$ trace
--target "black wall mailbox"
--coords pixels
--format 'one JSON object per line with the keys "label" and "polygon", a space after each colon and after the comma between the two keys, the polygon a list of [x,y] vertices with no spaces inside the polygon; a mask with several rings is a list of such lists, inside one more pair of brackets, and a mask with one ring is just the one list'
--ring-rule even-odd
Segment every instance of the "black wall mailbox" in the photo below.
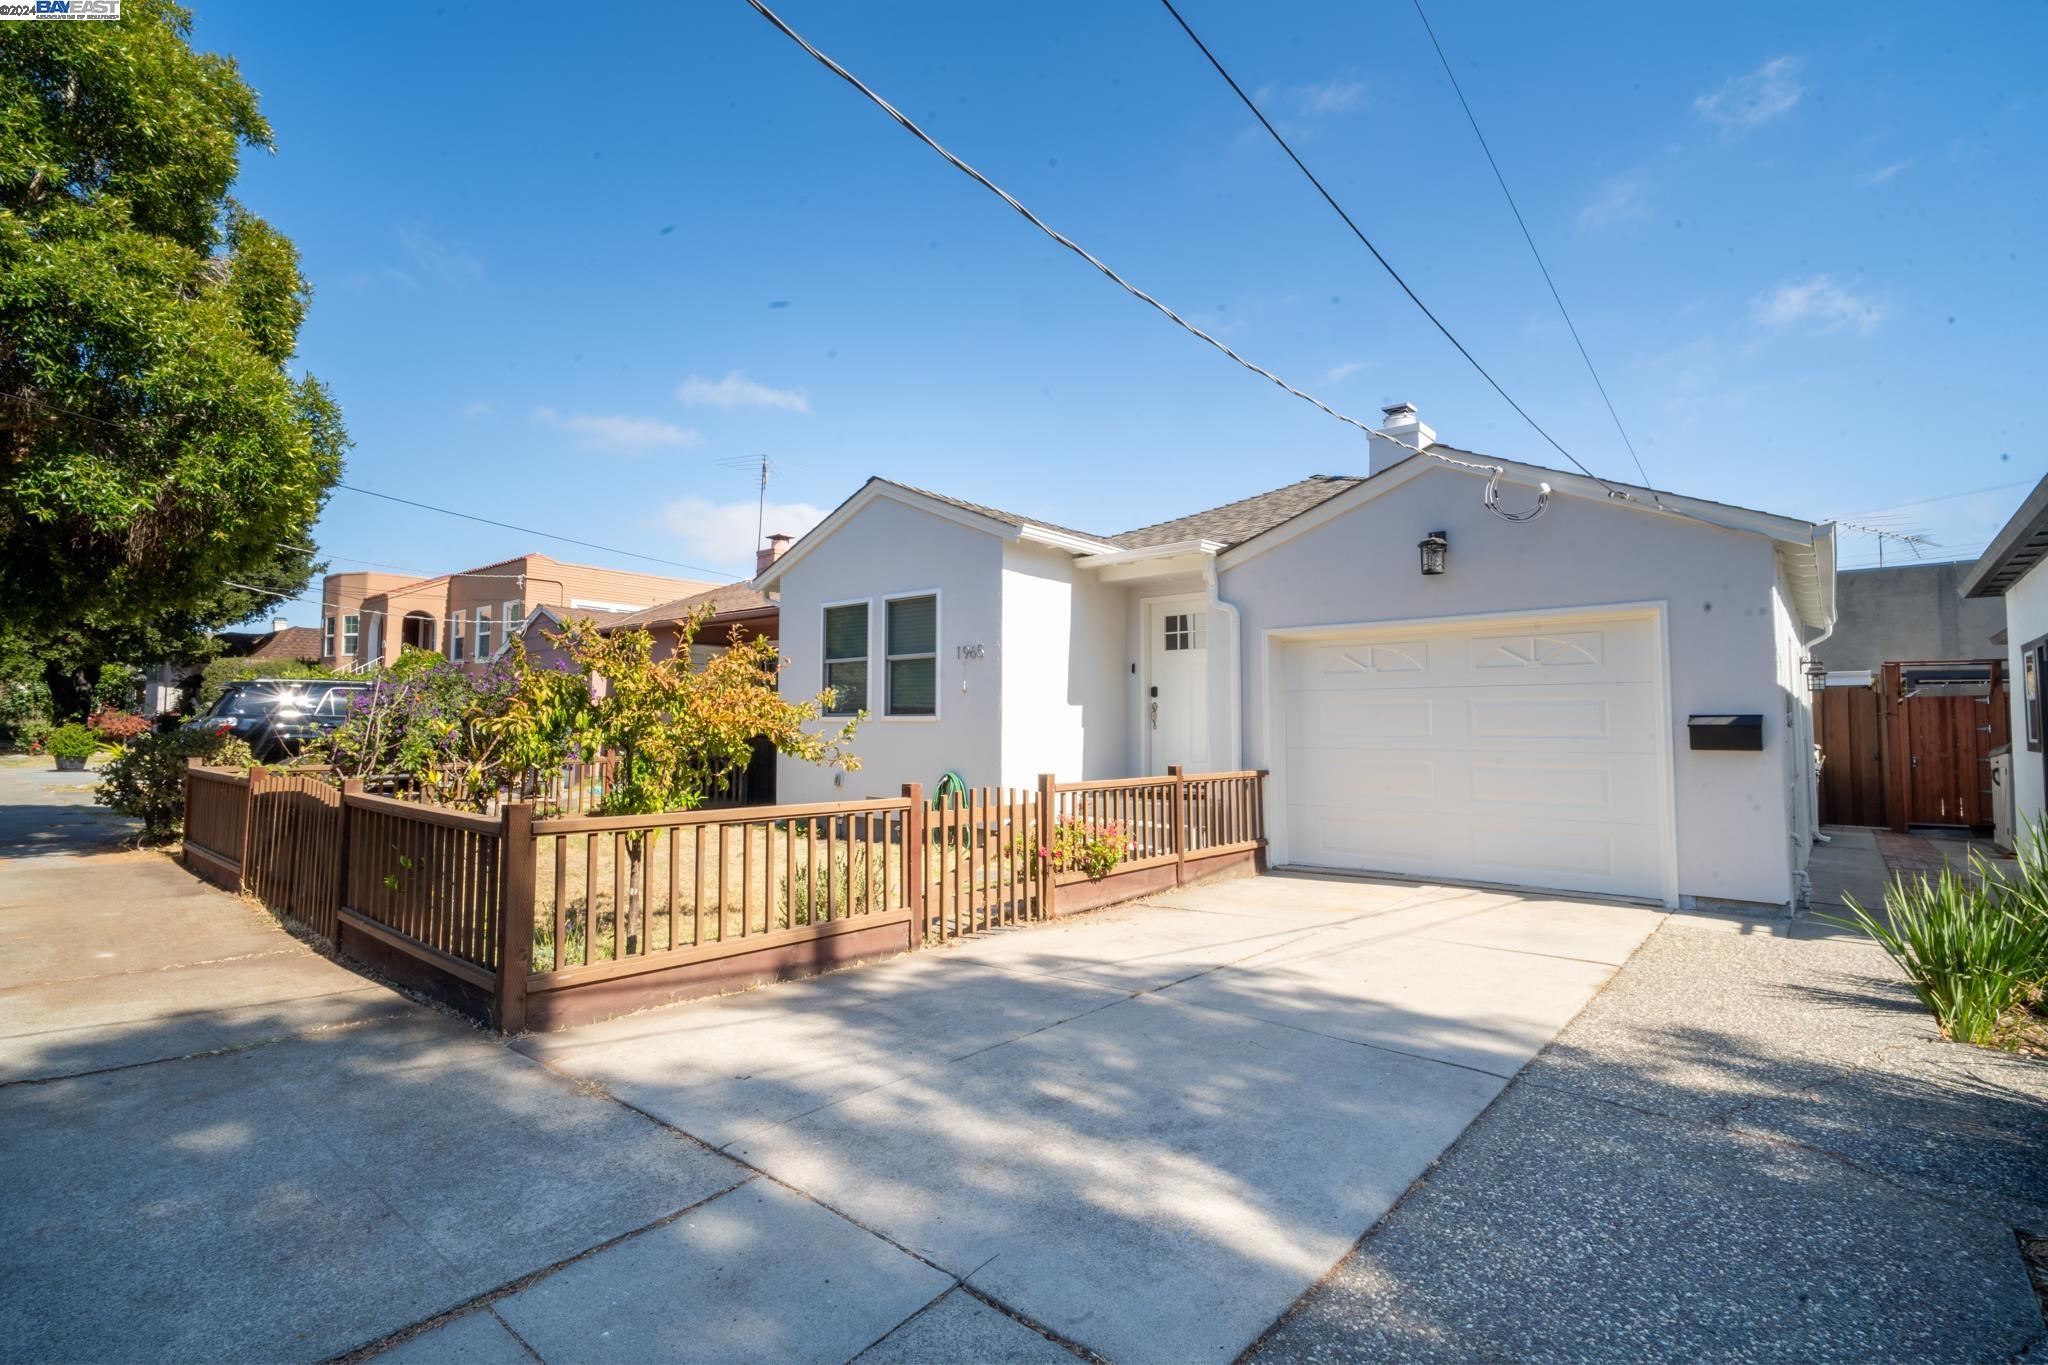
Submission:
{"label": "black wall mailbox", "polygon": [[1760,751],[1764,748],[1763,737],[1763,718],[1761,714],[1695,714],[1687,719],[1691,750]]}

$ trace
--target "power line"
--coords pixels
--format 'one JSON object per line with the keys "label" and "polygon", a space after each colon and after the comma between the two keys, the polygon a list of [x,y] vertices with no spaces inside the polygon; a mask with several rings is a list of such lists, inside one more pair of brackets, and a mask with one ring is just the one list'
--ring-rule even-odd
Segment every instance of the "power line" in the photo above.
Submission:
{"label": "power line", "polygon": [[1646,470],[1591,359],[1582,339],[1512,194],[1439,40],[1419,0],[1411,0],[1430,40],[1520,230],[1545,281],[1622,440],[1646,486],[1651,482]]}
{"label": "power line", "polygon": [[1214,68],[1326,202],[1412,302],[1486,382],[1542,438],[1589,478],[1601,483],[1611,496],[1622,496],[1621,492],[1598,477],[1554,438],[1521,407],[1421,299],[1304,162],[1169,0],[1160,1]]}
{"label": "power line", "polygon": [[676,561],[500,521],[453,509],[425,503],[343,483],[337,482],[334,487],[355,493],[488,525],[625,557],[722,576],[731,575],[731,570]]}
{"label": "power line", "polygon": [[[1536,506],[1519,513],[1507,513],[1498,506],[1498,487],[1506,472],[1502,466],[1470,462],[1410,444],[1334,408],[1242,356],[1222,341],[1188,321],[1167,305],[1136,286],[1070,238],[1050,226],[1024,204],[927,134],[924,130],[843,66],[795,31],[760,0],[746,0],[755,11],[827,69],[854,88],[928,148],[997,197],[1056,243],[1081,258],[1119,287],[1239,365],[1335,419],[1370,435],[1446,464],[1490,476],[1484,499],[1487,509],[1507,520],[1527,520],[1546,508],[1551,490],[1548,483],[1541,483]],[[1627,496],[1577,465],[1614,497]]]}
{"label": "power line", "polygon": [[2027,479],[1998,484],[1981,488],[1950,493],[1898,503],[1863,513],[1862,517],[1868,520],[1886,512],[1901,512],[1926,505],[2017,488],[2035,486],[2039,480]]}

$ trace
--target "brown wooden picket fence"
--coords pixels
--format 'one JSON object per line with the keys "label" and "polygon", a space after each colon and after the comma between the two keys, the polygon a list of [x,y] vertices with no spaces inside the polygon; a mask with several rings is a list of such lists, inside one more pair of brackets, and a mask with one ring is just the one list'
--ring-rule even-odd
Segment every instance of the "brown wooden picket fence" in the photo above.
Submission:
{"label": "brown wooden picket fence", "polygon": [[[915,784],[891,799],[618,816],[537,813],[533,801],[501,802],[495,811],[471,812],[377,793],[325,770],[237,773],[192,766],[186,779],[187,864],[328,936],[339,950],[510,1033],[561,1028],[697,995],[790,977],[1096,906],[1253,865],[1261,852],[1263,773],[1247,772],[1061,784],[1042,776],[1037,789],[954,790],[929,803]],[[1102,878],[1055,866],[1042,852],[1059,820],[1126,834],[1131,855]]]}
{"label": "brown wooden picket fence", "polygon": [[197,760],[189,760],[186,774],[183,844],[187,866],[210,881],[233,890],[240,890],[248,808],[247,788],[250,776],[242,770],[206,767]]}
{"label": "brown wooden picket fence", "polygon": [[1041,814],[1042,791],[985,788],[949,790],[935,799],[925,816],[921,874],[924,883],[920,936],[929,941],[948,941],[986,929],[1032,922],[1049,914],[1047,867],[1040,855],[1044,826]]}

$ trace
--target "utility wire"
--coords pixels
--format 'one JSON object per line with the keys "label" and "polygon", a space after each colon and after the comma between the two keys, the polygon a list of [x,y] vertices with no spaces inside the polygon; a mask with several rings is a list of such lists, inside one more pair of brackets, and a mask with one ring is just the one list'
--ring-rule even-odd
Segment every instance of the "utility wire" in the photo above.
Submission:
{"label": "utility wire", "polygon": [[504,522],[453,509],[425,503],[338,482],[333,487],[359,494],[488,525],[621,556],[725,577],[731,574],[731,570],[681,562],[622,549]]}
{"label": "utility wire", "polygon": [[1419,0],[1411,0],[1509,207],[1594,383],[1645,486],[1650,485],[1650,479],[1595,366],[1513,196],[1438,38]]}
{"label": "utility wire", "polygon": [[1412,302],[1486,382],[1538,435],[1588,477],[1594,479],[1613,497],[1627,496],[1598,476],[1550,435],[1499,383],[1421,299],[1305,163],[1169,0],[1160,1],[1194,44],[1326,202]]}
{"label": "utility wire", "polygon": [[[1412,452],[1422,454],[1440,462],[1490,476],[1484,499],[1487,509],[1509,521],[1529,520],[1546,508],[1551,492],[1549,483],[1540,483],[1538,501],[1530,508],[1512,514],[1499,507],[1498,491],[1506,470],[1499,465],[1474,463],[1409,444],[1352,416],[1339,411],[1242,356],[1224,342],[1188,321],[1168,306],[1136,286],[1070,238],[1050,226],[1016,198],[954,154],[847,69],[795,31],[760,0],[747,0],[748,5],[827,69],[853,87],[927,147],[996,196],[1052,240],[1087,262],[1119,287],[1244,368],[1339,421]],[[1578,464],[1579,468],[1615,497],[1628,497]]]}

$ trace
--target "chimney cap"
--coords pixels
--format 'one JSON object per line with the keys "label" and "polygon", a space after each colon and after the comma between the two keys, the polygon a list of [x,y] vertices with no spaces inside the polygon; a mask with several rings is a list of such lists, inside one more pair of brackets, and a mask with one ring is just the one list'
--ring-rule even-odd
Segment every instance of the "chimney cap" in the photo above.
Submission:
{"label": "chimney cap", "polygon": [[1413,417],[1418,412],[1413,404],[1403,401],[1382,407],[1383,414],[1391,420],[1403,416]]}

